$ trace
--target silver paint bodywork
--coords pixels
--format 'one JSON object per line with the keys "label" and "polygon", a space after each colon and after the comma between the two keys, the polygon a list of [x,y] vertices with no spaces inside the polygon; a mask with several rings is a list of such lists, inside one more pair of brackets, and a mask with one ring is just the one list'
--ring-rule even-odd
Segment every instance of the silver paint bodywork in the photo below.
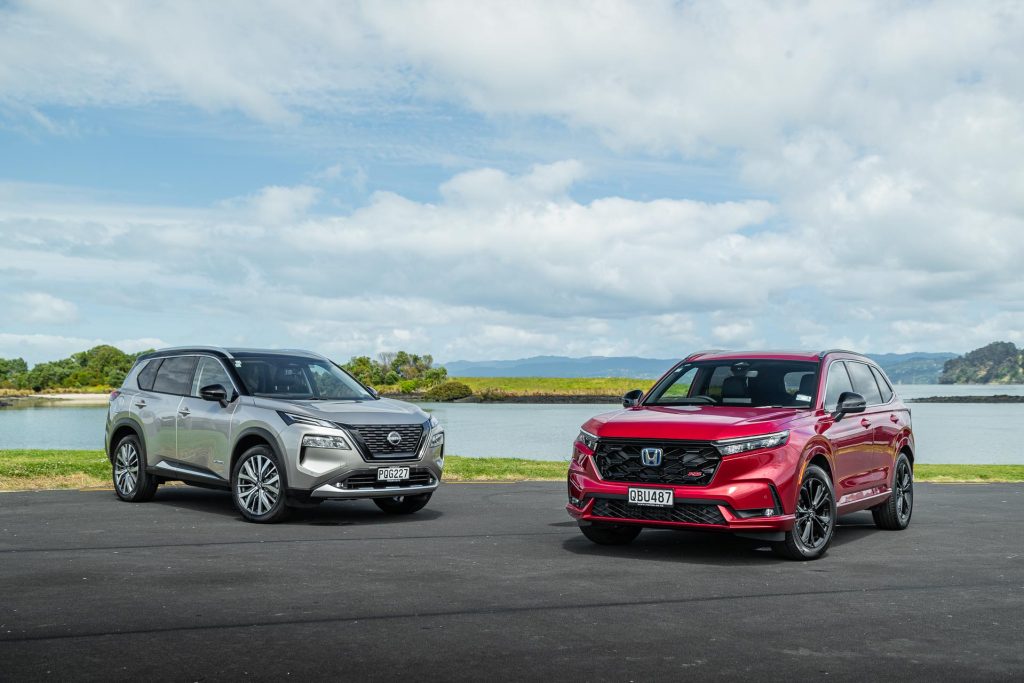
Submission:
{"label": "silver paint bodywork", "polygon": [[[148,471],[167,480],[178,480],[227,488],[230,483],[233,460],[244,451],[247,439],[260,438],[272,447],[283,467],[289,494],[322,499],[348,499],[401,496],[432,492],[440,483],[443,469],[444,429],[416,405],[385,398],[336,401],[295,401],[245,395],[242,386],[225,387],[237,395],[226,403],[141,389],[137,378],[146,363],[140,361],[128,374],[118,396],[110,401],[106,426],[106,450],[109,457],[117,447],[112,438],[123,428],[132,428],[141,438]],[[354,425],[424,425],[421,443],[404,457],[368,458],[356,446],[354,434],[335,423]],[[430,471],[432,484],[399,487],[382,482],[372,488],[346,489],[335,484],[352,474],[374,474],[381,467],[397,465]],[[304,435],[343,436],[353,448],[349,450],[301,447]],[[332,427],[286,422],[279,413],[283,412],[330,422]],[[231,361],[193,349],[180,355],[209,356],[224,364]]]}

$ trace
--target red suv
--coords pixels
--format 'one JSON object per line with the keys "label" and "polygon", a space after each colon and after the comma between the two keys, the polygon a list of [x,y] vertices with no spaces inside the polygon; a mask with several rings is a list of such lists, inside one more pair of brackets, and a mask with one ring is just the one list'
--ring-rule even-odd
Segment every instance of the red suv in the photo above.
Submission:
{"label": "red suv", "polygon": [[584,424],[576,440],[568,474],[569,514],[576,518],[584,535],[596,544],[629,544],[646,527],[725,531],[770,542],[778,554],[797,560],[817,559],[825,553],[834,535],[837,515],[870,508],[878,528],[900,530],[908,526],[912,514],[914,445],[910,413],[880,368],[864,356],[849,351],[833,350],[821,352],[703,352],[692,354],[669,371],[646,393],[634,390],[623,396],[623,409],[595,417]]}

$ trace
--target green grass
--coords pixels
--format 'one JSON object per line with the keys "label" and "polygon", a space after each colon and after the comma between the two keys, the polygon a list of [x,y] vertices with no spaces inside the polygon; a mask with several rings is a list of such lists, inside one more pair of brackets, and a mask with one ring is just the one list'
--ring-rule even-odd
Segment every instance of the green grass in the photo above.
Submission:
{"label": "green grass", "polygon": [[560,378],[538,377],[454,377],[454,381],[465,383],[477,394],[484,390],[498,391],[517,396],[538,395],[602,395],[619,396],[633,389],[647,389],[653,384],[653,380],[647,379],[612,378]]}
{"label": "green grass", "polygon": [[79,488],[106,484],[111,480],[110,464],[102,450],[0,450],[0,490],[18,490],[44,488]]}
{"label": "green grass", "polygon": [[[91,450],[60,451],[56,450],[0,450],[0,490],[25,490],[51,488],[82,488],[96,486],[108,486],[110,481],[110,466],[102,451]],[[568,464],[566,460],[549,461],[509,458],[480,458],[447,456],[445,466],[445,479],[449,481],[506,481],[529,480],[562,480],[565,476]],[[1024,465],[936,465],[920,464],[915,469],[916,480],[924,482],[1024,482]]]}
{"label": "green grass", "polygon": [[917,464],[914,469],[916,480],[932,482],[1024,482],[1024,465],[965,465]]}
{"label": "green grass", "polygon": [[565,478],[568,468],[568,460],[560,461],[546,461],[510,458],[479,458],[455,456],[447,456],[445,460],[444,479],[451,481],[479,481],[496,480],[500,481],[519,480],[560,480]]}

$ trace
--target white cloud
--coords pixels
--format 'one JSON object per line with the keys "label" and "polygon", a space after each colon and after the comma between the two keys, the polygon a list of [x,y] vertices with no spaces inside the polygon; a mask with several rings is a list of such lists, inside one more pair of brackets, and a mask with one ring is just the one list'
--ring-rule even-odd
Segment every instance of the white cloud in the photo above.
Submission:
{"label": "white cloud", "polygon": [[75,323],[78,319],[78,309],[72,302],[53,296],[44,292],[25,292],[25,293],[10,295],[6,297],[10,305],[20,319],[30,323],[49,325],[67,323]]}
{"label": "white cloud", "polygon": [[[570,158],[516,172],[479,163],[441,183],[434,201],[378,191],[360,208],[331,216],[311,212],[330,203],[329,185],[346,178],[355,189],[366,188],[366,170],[340,162],[308,177],[306,186],[271,186],[208,211],[131,206],[83,197],[54,201],[65,189],[0,186],[1,283],[81,307],[83,294],[113,306],[168,315],[181,303],[238,326],[236,313],[269,305],[282,334],[353,350],[422,340],[466,356],[562,350],[676,348],[681,344],[752,343],[755,332],[781,344],[850,342],[872,351],[909,347],[962,350],[991,338],[1021,337],[1024,247],[1024,8],[997,2],[865,3],[373,3],[350,5],[255,2],[149,4],[49,2],[0,8],[0,116],[56,134],[67,132],[46,107],[132,107],[181,102],[208,111],[237,110],[285,136],[308,121],[437,105],[483,114],[499,132],[506,121],[561,121],[567,132],[595,133],[612,153],[604,181],[615,183],[614,160],[700,161],[736,174],[744,193],[738,201],[636,200],[606,190],[596,200],[578,201],[572,190],[594,170]],[[110,281],[108,272],[148,285],[150,297]],[[683,182],[675,197],[694,195]]]}

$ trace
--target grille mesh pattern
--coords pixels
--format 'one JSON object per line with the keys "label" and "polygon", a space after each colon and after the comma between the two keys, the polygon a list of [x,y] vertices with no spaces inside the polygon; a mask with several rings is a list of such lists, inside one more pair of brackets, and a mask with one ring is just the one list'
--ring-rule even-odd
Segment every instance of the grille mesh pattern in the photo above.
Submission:
{"label": "grille mesh pattern", "polygon": [[[626,440],[614,441],[601,440],[598,445],[594,460],[603,479],[609,481],[702,486],[710,482],[720,462],[718,451],[707,442],[655,441]],[[641,461],[641,451],[645,448],[662,448],[662,465],[653,467],[643,465]],[[690,476],[699,472],[699,476]]]}
{"label": "grille mesh pattern", "polygon": [[[404,424],[400,425],[350,425],[355,430],[366,444],[372,456],[388,456],[398,454],[407,454],[415,452],[422,436],[424,426],[417,424]],[[389,443],[386,437],[393,432],[397,432],[401,437],[401,441],[396,445]]]}
{"label": "grille mesh pattern", "polygon": [[625,500],[611,499],[596,499],[591,510],[591,514],[603,517],[651,521],[680,522],[697,524],[724,525],[725,520],[717,505],[711,504],[701,504],[677,503],[673,508],[665,508],[630,505]]}
{"label": "grille mesh pattern", "polygon": [[400,482],[378,482],[376,470],[356,473],[348,477],[342,484],[345,489],[365,489],[418,486],[434,484],[434,478],[428,469],[422,468],[412,468],[410,472],[410,479]]}

